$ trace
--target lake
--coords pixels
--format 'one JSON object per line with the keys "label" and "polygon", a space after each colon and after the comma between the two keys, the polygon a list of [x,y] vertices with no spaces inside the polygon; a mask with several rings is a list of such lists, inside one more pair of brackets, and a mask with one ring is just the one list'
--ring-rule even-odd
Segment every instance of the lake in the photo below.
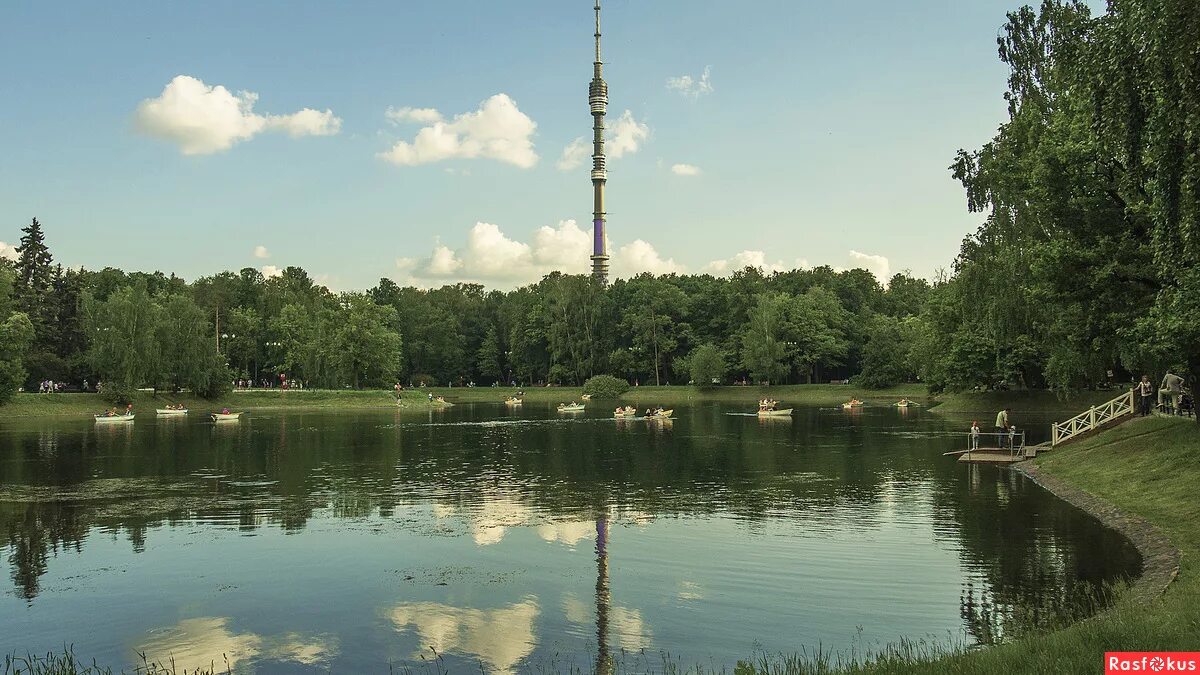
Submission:
{"label": "lake", "polygon": [[172,657],[180,669],[206,665],[263,673],[416,671],[523,672],[661,669],[662,661],[729,669],[741,658],[809,649],[860,653],[905,638],[966,645],[991,642],[1025,609],[1059,607],[1140,572],[1140,558],[1127,541],[1013,471],[960,464],[940,453],[965,447],[964,423],[924,410],[799,408],[791,420],[760,420],[728,405],[677,406],[672,424],[612,420],[609,404],[567,417],[546,406],[461,405],[442,411],[253,411],[240,422],[215,424],[198,414],[176,419],[139,414],[135,423],[97,426],[89,420],[0,421],[0,539],[7,579],[0,591],[0,648],[7,653],[51,652],[71,643],[77,656],[116,667]]}

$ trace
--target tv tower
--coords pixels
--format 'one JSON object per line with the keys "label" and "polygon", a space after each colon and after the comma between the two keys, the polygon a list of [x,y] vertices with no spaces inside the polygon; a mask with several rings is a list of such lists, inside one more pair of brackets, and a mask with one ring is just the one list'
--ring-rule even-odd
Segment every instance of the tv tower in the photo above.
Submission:
{"label": "tv tower", "polygon": [[591,113],[593,117],[594,145],[592,158],[593,164],[591,172],[594,194],[593,227],[594,244],[592,257],[592,277],[602,284],[607,284],[608,276],[609,258],[605,233],[605,218],[604,195],[607,174],[604,147],[604,121],[608,98],[608,88],[602,76],[600,14],[600,0],[595,0],[595,50],[594,75],[589,88],[589,101]]}

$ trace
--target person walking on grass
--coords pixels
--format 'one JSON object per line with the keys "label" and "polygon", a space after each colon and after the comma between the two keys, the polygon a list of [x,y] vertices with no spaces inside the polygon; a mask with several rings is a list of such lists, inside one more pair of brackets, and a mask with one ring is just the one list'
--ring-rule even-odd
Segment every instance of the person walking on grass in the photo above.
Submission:
{"label": "person walking on grass", "polygon": [[997,414],[995,425],[998,438],[998,444],[1001,450],[1004,448],[1004,444],[1005,438],[1008,434],[1010,424],[1009,419],[1009,414],[1012,408],[1006,407]]}
{"label": "person walking on grass", "polygon": [[1158,406],[1163,409],[1164,403],[1164,396],[1171,396],[1171,410],[1173,414],[1177,414],[1179,409],[1182,396],[1182,392],[1183,378],[1169,371],[1164,376],[1158,394]]}
{"label": "person walking on grass", "polygon": [[1138,396],[1138,407],[1141,416],[1147,416],[1150,414],[1154,389],[1151,381],[1148,375],[1143,375],[1140,382],[1135,386],[1135,392]]}

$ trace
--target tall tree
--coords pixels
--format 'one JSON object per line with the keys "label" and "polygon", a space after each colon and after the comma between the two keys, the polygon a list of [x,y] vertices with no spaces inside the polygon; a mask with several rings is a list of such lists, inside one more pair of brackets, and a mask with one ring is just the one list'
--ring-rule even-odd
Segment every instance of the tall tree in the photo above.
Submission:
{"label": "tall tree", "polygon": [[742,365],[756,382],[777,382],[787,375],[788,369],[785,360],[787,352],[786,341],[787,326],[786,326],[789,297],[783,294],[764,294],[759,295],[749,312],[748,321],[741,338]]}

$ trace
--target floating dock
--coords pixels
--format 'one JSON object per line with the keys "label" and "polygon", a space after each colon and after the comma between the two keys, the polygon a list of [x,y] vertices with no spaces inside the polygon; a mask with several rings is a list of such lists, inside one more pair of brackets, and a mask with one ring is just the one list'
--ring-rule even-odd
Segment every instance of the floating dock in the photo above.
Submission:
{"label": "floating dock", "polygon": [[993,465],[1007,465],[1024,460],[1023,452],[1019,449],[1015,454],[1007,449],[989,448],[982,448],[976,451],[966,452],[959,455],[958,461],[964,463],[992,464]]}

